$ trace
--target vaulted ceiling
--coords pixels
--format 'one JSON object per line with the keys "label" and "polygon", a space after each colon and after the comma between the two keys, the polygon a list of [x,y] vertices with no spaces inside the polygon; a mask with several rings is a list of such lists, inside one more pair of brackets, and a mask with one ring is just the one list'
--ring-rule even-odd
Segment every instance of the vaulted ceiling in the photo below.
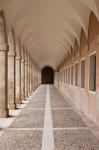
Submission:
{"label": "vaulted ceiling", "polygon": [[5,15],[7,30],[7,32],[9,32],[13,26],[16,37],[16,38],[20,38],[21,42],[21,43],[25,48],[25,49],[29,51],[34,60],[38,65],[41,69],[45,66],[50,66],[54,69],[58,66],[68,51],[71,51],[71,46],[74,47],[75,39],[76,38],[79,44],[80,38],[81,27],[85,32],[86,36],[88,35],[88,31],[89,19],[91,11],[93,11],[99,20],[99,0],[0,0],[0,7],[1,11],[3,8]]}

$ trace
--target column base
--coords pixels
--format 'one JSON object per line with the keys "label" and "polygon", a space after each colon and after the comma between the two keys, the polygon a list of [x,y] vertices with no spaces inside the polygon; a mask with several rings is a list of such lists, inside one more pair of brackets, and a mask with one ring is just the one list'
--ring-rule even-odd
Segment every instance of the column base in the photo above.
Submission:
{"label": "column base", "polygon": [[22,104],[22,100],[18,100],[17,103],[18,104]]}
{"label": "column base", "polygon": [[22,97],[22,101],[23,100],[25,99],[25,95],[20,96]]}
{"label": "column base", "polygon": [[16,98],[16,106],[18,104],[22,104],[22,99],[20,98]]}
{"label": "column base", "polygon": [[9,116],[9,110],[7,109],[5,110],[0,110],[0,118],[5,118]]}
{"label": "column base", "polygon": [[28,93],[28,97],[32,94]]}
{"label": "column base", "polygon": [[12,110],[16,109],[16,104],[11,103],[9,104],[8,105],[8,109],[14,109]]}
{"label": "column base", "polygon": [[26,99],[27,97],[28,99],[28,95],[25,95],[25,101]]}

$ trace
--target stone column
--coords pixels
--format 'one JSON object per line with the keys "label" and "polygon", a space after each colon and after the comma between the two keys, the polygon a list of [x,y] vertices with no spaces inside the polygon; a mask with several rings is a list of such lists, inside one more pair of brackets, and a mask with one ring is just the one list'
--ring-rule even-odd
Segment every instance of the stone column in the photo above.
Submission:
{"label": "stone column", "polygon": [[35,89],[35,69],[33,65],[33,92]]}
{"label": "stone column", "polygon": [[29,63],[29,76],[30,74],[29,81],[29,92],[31,96],[31,60],[29,59],[30,60]]}
{"label": "stone column", "polygon": [[31,96],[31,59],[29,59],[29,92]]}
{"label": "stone column", "polygon": [[36,90],[38,86],[38,69],[36,65]]}
{"label": "stone column", "polygon": [[32,86],[32,79],[33,77],[32,72],[32,68],[31,59],[30,61],[30,92],[31,94],[33,89]]}
{"label": "stone column", "polygon": [[34,73],[33,71],[34,75],[34,80],[33,78],[34,82],[34,91],[36,88],[36,80],[37,82],[36,75],[36,66],[34,66]]}
{"label": "stone column", "polygon": [[29,97],[28,96],[28,67],[27,54],[25,52],[25,98]]}
{"label": "stone column", "polygon": [[21,58],[22,57],[18,56],[16,58],[16,100],[18,104],[21,104],[22,103],[21,96]]}
{"label": "stone column", "polygon": [[8,56],[8,108],[11,109],[15,109],[16,107],[15,91],[15,51],[13,50],[14,51],[9,51]]}
{"label": "stone column", "polygon": [[36,89],[38,86],[38,69],[36,65]]}
{"label": "stone column", "polygon": [[30,56],[28,54],[28,97],[30,94]]}
{"label": "stone column", "polygon": [[32,74],[32,78],[31,82],[32,88],[31,86],[33,92],[34,90],[34,69],[33,64],[31,64]]}
{"label": "stone column", "polygon": [[25,64],[24,55],[21,60],[21,99],[24,100],[25,98]]}
{"label": "stone column", "polygon": [[7,117],[9,113],[8,108],[8,50],[6,49],[8,49],[4,44],[4,48],[1,48],[4,50],[0,50],[0,117]]}

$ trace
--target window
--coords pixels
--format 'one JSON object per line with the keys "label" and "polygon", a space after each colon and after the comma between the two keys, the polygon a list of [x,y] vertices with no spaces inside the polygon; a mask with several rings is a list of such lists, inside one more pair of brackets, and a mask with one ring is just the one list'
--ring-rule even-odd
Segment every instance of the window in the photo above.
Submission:
{"label": "window", "polygon": [[90,56],[90,73],[89,86],[89,90],[92,91],[96,91],[96,54],[94,54]]}
{"label": "window", "polygon": [[70,68],[68,68],[68,84],[70,84]]}
{"label": "window", "polygon": [[75,66],[75,86],[78,86],[78,63],[76,63]]}
{"label": "window", "polygon": [[62,84],[64,81],[64,71],[62,69]]}
{"label": "window", "polygon": [[68,67],[67,69],[67,85],[68,83]]}
{"label": "window", "polygon": [[67,68],[66,70],[66,84],[67,82]]}
{"label": "window", "polygon": [[64,84],[64,69],[62,72],[62,81]]}
{"label": "window", "polygon": [[67,68],[67,84],[69,84],[69,68]]}
{"label": "window", "polygon": [[61,70],[61,82],[63,82],[63,74]]}
{"label": "window", "polygon": [[81,88],[85,88],[85,60],[81,60]]}
{"label": "window", "polygon": [[62,70],[61,72],[61,83],[62,81]]}
{"label": "window", "polygon": [[62,82],[62,74],[61,70],[59,74],[60,82]]}
{"label": "window", "polygon": [[73,81],[74,71],[74,66],[71,66],[71,85],[73,85]]}
{"label": "window", "polygon": [[64,84],[65,82],[65,69],[64,71]]}

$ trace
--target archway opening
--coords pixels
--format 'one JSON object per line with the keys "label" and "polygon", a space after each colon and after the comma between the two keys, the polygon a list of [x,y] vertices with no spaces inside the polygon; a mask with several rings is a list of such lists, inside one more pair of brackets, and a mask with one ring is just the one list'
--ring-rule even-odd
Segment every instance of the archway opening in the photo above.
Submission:
{"label": "archway opening", "polygon": [[54,84],[54,70],[50,67],[45,67],[42,69],[41,76],[41,83],[44,84]]}

